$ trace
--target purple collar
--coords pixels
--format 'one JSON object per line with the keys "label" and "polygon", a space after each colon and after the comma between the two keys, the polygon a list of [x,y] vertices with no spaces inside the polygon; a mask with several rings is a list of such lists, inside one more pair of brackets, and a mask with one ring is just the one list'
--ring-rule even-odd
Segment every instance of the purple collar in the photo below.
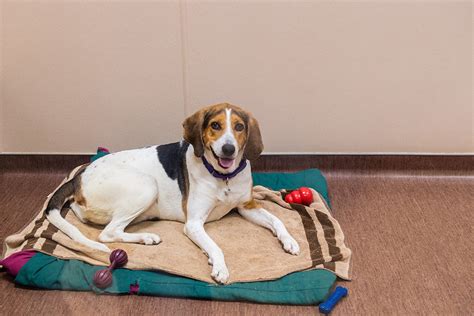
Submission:
{"label": "purple collar", "polygon": [[224,174],[214,169],[214,167],[208,162],[206,158],[202,154],[202,160],[204,165],[211,175],[218,179],[227,180],[231,179],[234,177],[244,169],[247,165],[246,159],[244,158],[243,157],[238,167],[231,173]]}

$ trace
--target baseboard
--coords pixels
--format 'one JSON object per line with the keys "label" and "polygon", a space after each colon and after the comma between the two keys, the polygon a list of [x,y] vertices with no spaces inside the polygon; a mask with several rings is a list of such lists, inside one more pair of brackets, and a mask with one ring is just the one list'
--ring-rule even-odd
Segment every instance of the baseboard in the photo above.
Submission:
{"label": "baseboard", "polygon": [[0,171],[19,172],[67,172],[79,165],[89,162],[91,155],[53,154],[2,154],[0,157]]}
{"label": "baseboard", "polygon": [[[328,154],[320,155],[287,155],[264,154],[257,160],[251,163],[253,171],[293,171],[311,168],[319,169],[326,173],[345,174],[343,173],[370,175],[382,173],[386,174],[427,175],[458,176],[474,176],[474,156],[470,155],[372,155],[350,155],[342,154],[332,155]],[[76,166],[89,162],[91,155],[85,154],[76,155],[66,154],[40,154],[36,155],[28,154],[1,154],[0,159],[0,171],[11,172],[68,172]]]}
{"label": "baseboard", "polygon": [[322,170],[323,172],[361,174],[368,175],[381,173],[388,174],[444,175],[461,176],[474,176],[474,156],[470,155],[451,155],[447,156],[435,155],[358,155],[265,155],[252,164],[253,170],[260,171],[277,171],[286,170],[291,171],[303,169],[314,168]]}

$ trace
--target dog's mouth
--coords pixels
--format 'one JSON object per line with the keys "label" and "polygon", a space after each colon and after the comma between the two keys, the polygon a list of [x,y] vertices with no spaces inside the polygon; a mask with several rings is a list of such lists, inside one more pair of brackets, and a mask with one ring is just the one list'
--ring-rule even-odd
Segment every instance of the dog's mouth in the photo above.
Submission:
{"label": "dog's mouth", "polygon": [[231,167],[233,164],[235,159],[233,158],[225,158],[217,156],[212,148],[211,149],[211,150],[215,159],[216,159],[220,167],[224,168],[222,169],[227,169]]}

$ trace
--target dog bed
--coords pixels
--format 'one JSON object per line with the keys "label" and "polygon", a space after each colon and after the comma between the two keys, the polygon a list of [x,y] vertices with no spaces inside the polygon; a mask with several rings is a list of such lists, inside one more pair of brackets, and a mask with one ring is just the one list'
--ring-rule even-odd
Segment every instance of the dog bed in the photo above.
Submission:
{"label": "dog bed", "polygon": [[[284,272],[282,277],[276,280],[256,282],[241,282],[237,279],[232,285],[220,286],[206,280],[199,280],[171,274],[164,272],[123,269],[114,270],[114,281],[112,286],[104,290],[100,290],[91,283],[95,271],[102,268],[100,265],[87,263],[81,260],[65,260],[41,252],[47,252],[42,249],[38,252],[32,252],[32,256],[19,270],[15,280],[19,284],[49,289],[80,290],[91,290],[101,293],[133,293],[145,295],[150,295],[228,300],[242,300],[266,303],[295,304],[315,304],[323,300],[336,279],[335,272],[345,279],[349,278],[350,251],[339,239],[339,245],[343,251],[337,260],[328,260],[321,262],[312,262],[312,267],[317,269],[292,273]],[[328,207],[324,201],[328,203],[326,181],[318,170],[313,169],[295,173],[254,173],[254,184],[263,185],[270,188],[306,186],[314,188],[322,195],[320,208]],[[267,189],[261,189],[260,194],[274,194]],[[53,239],[46,239],[42,244],[54,243]],[[269,232],[268,240],[275,241]],[[29,248],[22,247],[19,251]],[[303,217],[299,220],[306,221]]]}

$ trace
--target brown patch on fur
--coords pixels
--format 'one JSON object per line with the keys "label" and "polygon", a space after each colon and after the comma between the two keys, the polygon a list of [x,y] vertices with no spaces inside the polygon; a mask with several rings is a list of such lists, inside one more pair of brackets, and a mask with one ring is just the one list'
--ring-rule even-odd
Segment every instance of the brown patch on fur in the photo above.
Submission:
{"label": "brown patch on fur", "polygon": [[184,130],[183,136],[184,140],[193,146],[195,156],[199,157],[203,156],[204,150],[202,138],[202,128],[204,117],[205,112],[206,114],[206,109],[201,110],[196,112],[185,120],[182,125]]}
{"label": "brown patch on fur", "polygon": [[[245,146],[247,141],[247,128],[248,128],[246,123],[243,119],[242,116],[232,111],[231,116],[231,121],[233,133],[239,147],[239,151],[246,147]],[[236,130],[237,123],[238,124],[242,124],[244,127],[244,129],[240,131]]]}
{"label": "brown patch on fur", "polygon": [[243,206],[245,210],[246,209],[254,209],[261,208],[261,204],[254,199],[251,200],[246,202],[245,202]]}
{"label": "brown patch on fur", "polygon": [[[226,128],[226,115],[225,111],[220,111],[210,116],[208,121],[207,126],[203,126],[203,136],[202,136],[204,147],[210,150],[211,148],[211,144],[219,138],[225,133]],[[212,126],[213,123],[217,123],[220,125],[220,129],[218,130],[213,129]]]}
{"label": "brown patch on fur", "polygon": [[246,158],[250,160],[254,160],[258,158],[262,152],[264,148],[261,135],[260,129],[257,120],[250,115],[248,125],[248,137],[247,142],[244,153]]}
{"label": "brown patch on fur", "polygon": [[[85,208],[87,207],[87,202],[83,194],[80,180],[79,179],[79,183],[74,193],[74,201],[78,204]],[[83,177],[79,177],[77,178],[81,178]]]}

